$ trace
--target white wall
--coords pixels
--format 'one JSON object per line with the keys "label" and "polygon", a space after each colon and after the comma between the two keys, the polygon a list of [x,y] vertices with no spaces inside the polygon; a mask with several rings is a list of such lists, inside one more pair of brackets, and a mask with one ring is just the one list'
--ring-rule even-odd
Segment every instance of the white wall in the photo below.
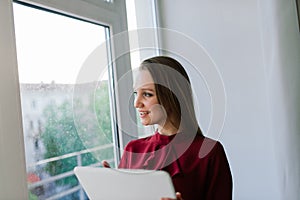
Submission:
{"label": "white wall", "polygon": [[274,142],[276,146],[276,155],[277,165],[279,169],[279,178],[281,190],[281,195],[282,199],[299,199],[300,195],[299,189],[300,187],[300,163],[299,159],[300,145],[300,136],[299,132],[300,126],[300,108],[299,104],[300,96],[300,91],[299,89],[300,81],[299,77],[300,73],[300,30],[296,15],[295,1],[289,0],[290,1],[278,0],[275,3],[271,0],[266,0],[259,3],[261,16],[262,44],[264,52],[264,60],[266,73],[268,82],[268,86],[270,106],[270,113],[272,121],[272,133]]}
{"label": "white wall", "polygon": [[23,136],[21,130],[21,113],[19,91],[17,68],[16,54],[14,33],[12,9],[11,1],[0,0],[0,31],[0,60],[1,64],[0,69],[0,164],[0,199],[27,199],[28,193],[26,183],[25,162]]}
{"label": "white wall", "polygon": [[[227,114],[224,128],[220,138],[225,147],[230,163],[234,180],[234,199],[299,199],[297,188],[299,189],[300,171],[298,154],[300,145],[299,128],[298,123],[300,115],[298,103],[300,93],[296,86],[300,85],[298,76],[300,75],[299,59],[300,51],[299,33],[297,29],[295,6],[294,0],[221,0],[191,0],[187,1],[173,0],[158,1],[160,27],[176,30],[187,35],[203,46],[217,65],[224,82],[227,98]],[[199,116],[203,129],[206,130],[211,113],[199,99],[200,111]],[[197,87],[203,81],[190,72],[197,96],[207,98],[207,91],[203,91],[203,86]],[[163,48],[181,49],[183,45],[179,40],[173,40],[168,37],[163,37]],[[197,56],[197,52],[189,52],[189,54]]]}

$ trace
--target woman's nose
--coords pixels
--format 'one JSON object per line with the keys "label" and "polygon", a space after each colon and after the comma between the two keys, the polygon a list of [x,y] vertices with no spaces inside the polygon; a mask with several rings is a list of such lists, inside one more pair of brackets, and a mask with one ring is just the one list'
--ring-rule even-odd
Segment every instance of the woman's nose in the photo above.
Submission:
{"label": "woman's nose", "polygon": [[136,108],[140,108],[144,105],[143,104],[140,97],[138,96],[140,95],[136,95],[135,99],[134,100],[134,107]]}

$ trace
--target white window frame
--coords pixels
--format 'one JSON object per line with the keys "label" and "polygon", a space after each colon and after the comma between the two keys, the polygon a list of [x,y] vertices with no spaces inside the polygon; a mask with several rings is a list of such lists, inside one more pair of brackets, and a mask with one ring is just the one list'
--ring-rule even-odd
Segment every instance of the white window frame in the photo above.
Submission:
{"label": "white window frame", "polygon": [[[13,17],[12,0],[0,0],[0,61],[1,65],[0,70],[0,155],[1,162],[0,167],[0,196],[4,199],[28,199],[28,193],[26,175],[25,158],[23,134],[21,109],[20,92],[18,74],[16,47]],[[126,11],[125,0],[118,0],[111,3],[99,0],[22,0],[21,2],[26,3],[85,20],[99,24],[102,24],[109,27],[111,36],[127,30]],[[113,67],[111,72],[115,80],[119,80],[126,72],[130,70],[130,61],[129,56],[121,56]],[[113,60],[116,60],[116,55],[120,55],[120,52],[129,52],[129,46],[128,41],[120,41],[112,43],[111,55]],[[118,131],[121,133],[123,123],[126,123],[126,118],[116,114],[114,121],[118,121]],[[120,102],[119,97],[125,97],[131,94],[122,94],[122,89],[114,88],[114,94],[116,98],[116,102]],[[116,110],[121,111],[129,105],[118,104],[114,103]],[[118,145],[122,148],[126,142],[122,141],[122,133]],[[132,82],[127,85],[122,85],[122,87],[131,87]],[[122,63],[122,67],[118,67],[118,63]]]}

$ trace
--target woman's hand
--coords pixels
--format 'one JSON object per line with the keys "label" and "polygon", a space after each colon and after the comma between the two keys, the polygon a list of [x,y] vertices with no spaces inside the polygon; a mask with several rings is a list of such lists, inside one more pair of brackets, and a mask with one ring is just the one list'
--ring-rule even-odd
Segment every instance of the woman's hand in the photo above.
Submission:
{"label": "woman's hand", "polygon": [[183,200],[182,195],[181,197],[181,193],[177,192],[176,195],[176,199],[168,198],[164,198],[166,197],[161,198],[161,200]]}
{"label": "woman's hand", "polygon": [[106,160],[103,160],[102,162],[102,166],[105,168],[111,168],[109,164]]}

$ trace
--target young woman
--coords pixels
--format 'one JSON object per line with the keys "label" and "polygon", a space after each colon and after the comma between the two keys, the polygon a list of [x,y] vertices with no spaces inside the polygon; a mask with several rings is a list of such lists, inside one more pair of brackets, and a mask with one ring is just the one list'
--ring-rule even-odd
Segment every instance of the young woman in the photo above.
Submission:
{"label": "young woman", "polygon": [[[151,136],[129,142],[125,148],[119,167],[119,168],[138,169],[150,169],[167,171],[171,176],[176,192],[177,200],[227,200],[232,199],[232,178],[229,165],[222,145],[218,142],[208,138],[203,135],[197,121],[194,109],[192,91],[189,78],[186,72],[180,63],[173,58],[162,56],[158,56],[146,60],[142,62],[135,77],[134,86],[135,100],[134,105],[138,112],[142,124],[146,126],[149,125],[156,125],[158,130]],[[108,168],[108,163],[104,160],[103,165]],[[172,199],[165,197],[164,199]]]}

